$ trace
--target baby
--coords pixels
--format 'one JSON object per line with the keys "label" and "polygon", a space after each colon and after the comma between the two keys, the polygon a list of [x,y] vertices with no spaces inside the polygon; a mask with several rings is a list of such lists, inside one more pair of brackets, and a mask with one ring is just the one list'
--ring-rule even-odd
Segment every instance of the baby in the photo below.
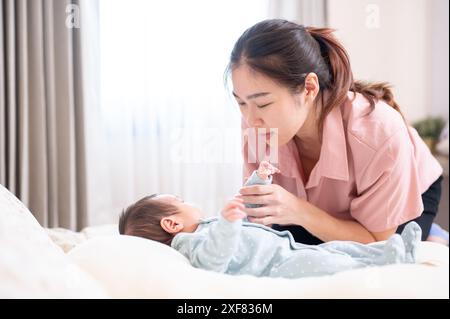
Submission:
{"label": "baby", "polygon": [[[203,212],[174,195],[163,194],[145,197],[129,207],[121,214],[119,224],[120,234],[143,237],[169,245],[187,257],[194,267],[230,274],[245,274],[261,276],[293,278],[331,274],[341,271],[369,266],[399,263],[415,263],[417,247],[421,239],[421,228],[413,221],[405,227],[401,235],[394,234],[385,242],[372,243],[367,245],[346,241],[333,241],[318,245],[306,245],[295,242],[289,231],[277,231],[262,225],[242,220],[246,217],[244,204],[240,198],[235,198],[226,204],[218,217],[203,218]],[[267,162],[262,162],[258,170],[253,172],[245,185],[270,183],[272,174],[280,171]]]}

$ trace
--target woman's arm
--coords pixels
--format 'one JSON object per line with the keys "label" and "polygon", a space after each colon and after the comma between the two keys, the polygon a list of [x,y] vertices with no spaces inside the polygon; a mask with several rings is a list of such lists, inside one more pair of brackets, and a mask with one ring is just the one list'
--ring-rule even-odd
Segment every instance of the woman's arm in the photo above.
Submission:
{"label": "woman's arm", "polygon": [[315,236],[325,242],[336,240],[354,241],[366,244],[372,242],[385,240],[395,233],[396,228],[390,229],[383,232],[369,232],[366,228],[356,221],[338,219],[319,208],[302,199],[299,199],[299,207],[298,221],[296,224],[301,225]]}
{"label": "woman's arm", "polygon": [[271,185],[262,185],[244,186],[240,191],[240,196],[246,204],[261,204],[265,206],[254,208],[246,208],[245,211],[247,213],[249,221],[266,225],[276,224],[285,225],[300,225],[309,231],[309,232],[323,241],[341,240],[352,241],[363,243],[369,243],[386,239],[395,232],[396,227],[379,233],[371,232],[356,221],[342,220],[334,217],[326,212],[303,199],[299,198],[278,185],[273,184]]}

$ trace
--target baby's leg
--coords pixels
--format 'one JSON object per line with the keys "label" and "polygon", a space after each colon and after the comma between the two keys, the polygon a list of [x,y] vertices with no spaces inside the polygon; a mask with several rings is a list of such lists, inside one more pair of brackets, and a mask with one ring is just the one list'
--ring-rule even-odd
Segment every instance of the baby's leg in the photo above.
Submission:
{"label": "baby's leg", "polygon": [[377,260],[381,265],[383,264],[404,263],[406,260],[406,251],[405,246],[403,240],[400,235],[394,234],[388,239],[384,245],[384,252]]}
{"label": "baby's leg", "polygon": [[398,234],[394,234],[385,242],[380,242],[368,244],[362,244],[354,242],[344,241],[334,241],[322,244],[317,247],[319,247],[338,254],[345,254],[367,265],[380,265],[405,262],[405,248],[402,237]]}
{"label": "baby's leg", "polygon": [[333,274],[337,272],[353,269],[365,267],[365,265],[359,261],[350,257],[349,255],[341,254],[335,254],[325,250],[317,249],[304,249],[300,250],[292,251],[292,255],[275,265],[271,270],[269,274],[270,277],[299,278],[303,277],[318,276]]}
{"label": "baby's leg", "polygon": [[403,239],[406,251],[406,262],[411,263],[416,263],[417,251],[419,245],[421,241],[422,231],[419,225],[415,222],[409,222],[404,228],[401,234],[402,239]]}
{"label": "baby's leg", "polygon": [[332,242],[323,244],[318,246],[328,249],[337,250],[351,255],[352,256],[369,265],[373,264],[378,265],[397,263],[415,263],[416,261],[417,249],[421,241],[421,229],[419,225],[413,221],[407,224],[402,232],[401,236],[397,234],[392,235],[386,242],[379,242],[366,245],[356,243],[344,242]]}

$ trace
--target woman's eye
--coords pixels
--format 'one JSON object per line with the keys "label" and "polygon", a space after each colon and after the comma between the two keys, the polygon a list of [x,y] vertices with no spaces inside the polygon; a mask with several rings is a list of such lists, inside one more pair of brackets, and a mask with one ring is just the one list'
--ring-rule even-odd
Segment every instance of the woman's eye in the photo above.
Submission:
{"label": "woman's eye", "polygon": [[263,108],[268,106],[274,103],[272,102],[270,103],[269,103],[261,105],[257,105],[258,108]]}
{"label": "woman's eye", "polygon": [[237,103],[241,106],[245,105],[245,102],[239,102]]}

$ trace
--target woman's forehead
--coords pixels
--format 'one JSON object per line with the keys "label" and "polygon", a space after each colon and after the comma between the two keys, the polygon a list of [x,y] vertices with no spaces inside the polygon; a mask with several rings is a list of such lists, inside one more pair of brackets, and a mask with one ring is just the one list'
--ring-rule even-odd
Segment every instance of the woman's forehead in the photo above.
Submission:
{"label": "woman's forehead", "polygon": [[252,69],[245,65],[241,65],[243,66],[238,67],[231,72],[231,77],[233,84],[234,88],[237,89],[236,86],[238,86],[244,89],[250,88],[255,89],[255,88],[262,89],[277,89],[279,86],[277,82],[269,77],[259,72]]}

